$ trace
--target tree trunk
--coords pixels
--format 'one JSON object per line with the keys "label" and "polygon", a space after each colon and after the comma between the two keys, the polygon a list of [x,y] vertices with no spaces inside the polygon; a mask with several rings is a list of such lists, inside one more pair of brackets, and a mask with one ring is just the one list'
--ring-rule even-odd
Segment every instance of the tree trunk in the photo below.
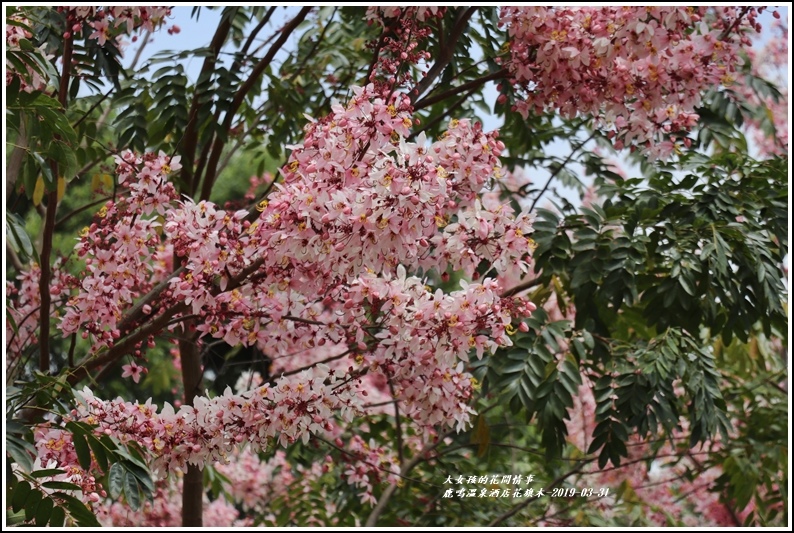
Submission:
{"label": "tree trunk", "polygon": [[193,465],[188,465],[188,470],[184,477],[182,507],[182,527],[203,527],[203,470]]}
{"label": "tree trunk", "polygon": [[[184,390],[184,405],[192,405],[195,397],[200,391],[202,372],[200,356],[196,341],[198,337],[192,332],[193,320],[185,322],[186,338],[179,341],[179,346],[182,370],[182,375]],[[204,524],[202,514],[203,508],[203,470],[193,465],[188,465],[188,469],[184,477],[182,501],[182,527],[200,527]]]}

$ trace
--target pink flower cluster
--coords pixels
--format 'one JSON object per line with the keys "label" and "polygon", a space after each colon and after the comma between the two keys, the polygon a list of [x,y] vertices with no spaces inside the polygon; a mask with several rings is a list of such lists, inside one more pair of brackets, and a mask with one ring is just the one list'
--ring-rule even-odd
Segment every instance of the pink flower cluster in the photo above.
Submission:
{"label": "pink flower cluster", "polygon": [[121,399],[106,401],[98,399],[87,387],[78,393],[83,403],[73,415],[98,427],[96,431],[115,436],[123,442],[136,442],[156,455],[153,469],[168,472],[175,469],[183,469],[188,462],[199,466],[216,461],[226,461],[231,450],[242,442],[249,442],[256,451],[277,443],[284,446],[299,440],[307,442],[312,434],[321,433],[330,429],[328,421],[336,415],[349,422],[359,409],[357,399],[351,390],[355,384],[327,371],[327,367],[320,365],[290,378],[280,378],[271,386],[266,385],[241,394],[235,394],[228,388],[222,396],[213,398],[197,397],[192,407],[184,405],[177,411],[167,403],[159,414],[150,401],[143,404],[126,402]]}
{"label": "pink flower cluster", "polygon": [[82,24],[86,23],[94,30],[87,38],[92,39],[97,39],[100,46],[104,45],[107,40],[112,38],[112,32],[113,28],[123,27],[123,32],[130,35],[135,30],[142,29],[148,31],[153,31],[163,24],[166,17],[170,15],[172,8],[163,6],[142,6],[138,7],[122,6],[92,7],[82,6],[64,6],[57,9],[66,14],[68,27],[65,37],[72,35],[78,36],[83,31]]}
{"label": "pink flower cluster", "polygon": [[432,31],[426,21],[432,18],[443,18],[446,7],[368,7],[366,19],[377,23],[384,29],[380,40],[369,44],[375,51],[377,59],[370,73],[369,81],[382,84],[390,88],[407,85],[414,79],[409,65],[417,65],[431,58],[431,54],[421,47]]}
{"label": "pink flower cluster", "polygon": [[373,487],[382,483],[396,484],[399,480],[398,475],[400,470],[397,457],[390,453],[384,448],[376,445],[374,441],[366,442],[359,436],[355,435],[349,442],[346,453],[349,457],[347,466],[343,474],[349,483],[357,486],[364,490],[360,495],[363,503],[369,503],[374,506],[377,502],[373,494]]}
{"label": "pink flower cluster", "polygon": [[[142,309],[151,317],[180,302],[189,304],[199,332],[233,344],[255,345],[283,369],[299,370],[302,360],[312,367],[297,374],[293,372],[242,393],[196,399],[193,406],[166,407],[158,414],[154,406],[99,400],[86,390],[83,416],[121,440],[135,440],[158,455],[157,464],[167,469],[225,459],[230,448],[247,440],[260,450],[275,442],[284,445],[335,429],[331,422],[362,412],[368,387],[377,384],[379,398],[399,401],[401,415],[421,433],[437,425],[464,428],[470,423],[470,401],[475,385],[465,367],[469,352],[482,355],[512,344],[513,323],[530,314],[535,306],[520,298],[501,298],[501,286],[489,277],[450,293],[434,291],[403,265],[444,276],[449,267],[477,279],[482,272],[526,271],[531,245],[531,218],[496,204],[485,209],[476,198],[484,185],[502,175],[498,157],[504,145],[468,121],[453,120],[441,139],[428,145],[423,136],[410,143],[411,110],[407,97],[371,86],[357,89],[348,106],[334,105],[331,116],[307,124],[305,142],[295,147],[282,172],[285,180],[259,205],[260,215],[252,224],[244,211],[228,212],[209,202],[177,201],[167,176],[178,169],[178,160],[151,153],[141,157],[127,152],[117,158],[119,181],[130,189],[128,197],[104,207],[77,247],[79,255],[87,258],[88,270],[60,325],[66,333],[81,328],[101,346],[112,346],[124,311],[165,273],[152,267],[165,240],[184,269],[156,301]],[[125,366],[125,375],[139,377],[141,369],[137,363]],[[340,358],[331,366],[318,363],[321,353]],[[150,216],[165,212],[162,238],[158,234],[159,222]]]}
{"label": "pink flower cluster", "polygon": [[163,246],[159,234],[160,222],[149,216],[155,211],[161,214],[177,196],[172,184],[167,182],[167,175],[179,169],[178,157],[172,159],[164,154],[148,154],[141,159],[128,151],[116,157],[119,182],[123,185],[133,174],[136,178],[129,183],[129,196],[117,202],[109,201],[102,207],[91,225],[84,229],[75,248],[79,257],[85,258],[86,270],[80,280],[73,280],[79,292],[70,299],[59,327],[66,335],[82,330],[83,337],[93,336],[93,352],[113,343],[121,334],[118,327],[125,309],[154,286],[165,274],[169,265],[170,247]]}
{"label": "pink flower cluster", "polygon": [[41,426],[35,431],[34,440],[37,451],[37,456],[34,471],[38,469],[36,465],[49,469],[57,468],[62,470],[66,473],[39,479],[42,483],[46,481],[62,481],[72,483],[80,487],[80,494],[72,494],[80,498],[86,503],[92,506],[107,494],[97,484],[94,476],[84,470],[79,466],[71,435],[68,431],[55,427]]}
{"label": "pink flower cluster", "polygon": [[[6,282],[7,313],[6,320],[6,369],[10,372],[9,376],[18,370],[15,366],[27,351],[34,345],[38,343],[40,308],[41,302],[39,285],[41,270],[35,263],[31,263],[28,270],[20,273],[17,277],[17,284],[11,281]],[[67,294],[66,289],[71,283],[71,276],[62,268],[61,260],[56,260],[52,267],[51,275],[50,292],[53,297],[51,303],[50,316],[57,316],[56,309],[62,304],[61,299],[65,299]]]}
{"label": "pink flower cluster", "polygon": [[262,513],[268,509],[270,503],[278,497],[286,494],[287,489],[297,480],[283,450],[278,450],[270,460],[263,461],[247,447],[234,454],[234,458],[226,464],[220,463],[214,467],[230,481],[225,488],[231,500],[241,505],[244,510]]}
{"label": "pink flower cluster", "polygon": [[[6,23],[6,45],[10,48],[19,48],[19,41],[22,39],[29,39],[33,36],[21,26]],[[9,20],[26,25],[30,24],[27,19],[17,15],[13,15]]]}
{"label": "pink flower cluster", "polygon": [[738,54],[740,45],[750,44],[745,31],[761,29],[755,19],[760,8],[722,7],[553,7],[502,7],[499,24],[507,26],[510,38],[510,58],[508,65],[513,82],[526,96],[513,107],[524,116],[553,109],[568,117],[586,114],[592,115],[598,125],[617,135],[616,146],[645,145],[651,157],[665,157],[676,151],[675,135],[692,127],[699,117],[693,112],[706,88],[734,83],[741,60]]}
{"label": "pink flower cluster", "polygon": [[[507,247],[497,244],[510,234],[528,235],[531,231],[530,220],[525,214],[513,220],[507,208],[496,208],[493,214],[477,208],[474,221],[467,213],[486,182],[502,177],[498,156],[505,147],[493,134],[487,134],[467,120],[453,120],[442,138],[428,147],[422,134],[415,143],[405,141],[412,123],[410,106],[406,97],[398,94],[388,101],[371,86],[359,90],[347,107],[333,105],[332,114],[322,121],[310,123],[304,143],[295,147],[289,163],[283,170],[288,187],[279,187],[264,210],[254,234],[275,247],[279,258],[288,258],[292,266],[302,271],[315,270],[318,263],[324,264],[336,277],[349,279],[366,269],[393,272],[397,264],[415,264],[427,269],[450,266],[472,273],[471,265],[485,259],[508,263],[520,261],[530,248],[528,238]],[[456,216],[459,224],[447,227]]]}
{"label": "pink flower cluster", "polygon": [[[499,176],[498,154],[502,144],[465,121],[453,121],[443,139],[428,147],[423,139],[416,143],[404,142],[411,123],[407,101],[397,94],[390,103],[372,93],[374,85],[358,92],[347,108],[336,104],[330,117],[310,124],[304,144],[297,146],[283,172],[286,179],[260,207],[262,215],[252,224],[244,220],[246,212],[228,213],[207,202],[184,201],[179,209],[168,211],[165,229],[187,272],[171,284],[170,298],[189,303],[201,318],[198,330],[232,344],[255,345],[275,359],[318,347],[345,345],[375,372],[384,373],[382,364],[397,361],[402,368],[419,346],[437,346],[438,375],[415,378],[428,367],[390,369],[395,380],[406,380],[406,391],[438,380],[436,390],[449,392],[451,403],[429,401],[427,395],[412,391],[407,397],[421,400],[417,413],[440,412],[436,418],[466,422],[468,410],[449,417],[469,397],[467,378],[457,379],[456,361],[474,347],[481,354],[508,343],[511,317],[532,311],[521,303],[501,302],[498,286],[488,281],[449,296],[427,292],[421,279],[407,276],[402,263],[443,271],[448,265],[472,275],[483,260],[499,271],[517,265],[526,270],[524,260],[530,249],[530,219],[525,213],[513,219],[509,207],[483,208],[475,198],[485,182]],[[250,283],[227,291],[228,280],[256,262],[263,263]],[[432,424],[424,414],[417,419]]]}

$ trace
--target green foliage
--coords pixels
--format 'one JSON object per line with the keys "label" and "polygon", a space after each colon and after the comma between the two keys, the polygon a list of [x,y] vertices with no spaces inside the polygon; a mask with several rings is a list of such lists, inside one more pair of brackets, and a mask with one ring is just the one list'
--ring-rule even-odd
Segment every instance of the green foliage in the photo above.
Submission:
{"label": "green foliage", "polygon": [[513,347],[494,357],[487,357],[473,365],[475,378],[483,382],[483,392],[495,394],[515,413],[523,412],[527,422],[536,417],[543,443],[548,458],[560,456],[567,434],[565,422],[569,417],[568,409],[573,407],[573,396],[577,395],[581,381],[578,359],[571,353],[558,357],[561,342],[571,333],[569,321],[549,321],[546,312],[539,308],[526,322],[530,332],[516,334]]}
{"label": "green foliage", "polygon": [[[712,437],[718,429],[726,436],[728,425],[714,354],[700,338],[703,327],[719,335],[729,344],[734,335],[745,342],[756,323],[767,333],[784,330],[787,317],[780,295],[785,293],[778,270],[788,247],[784,159],[755,162],[731,153],[710,159],[691,154],[683,166],[697,172],[678,179],[664,170],[646,179],[616,179],[611,175],[596,175],[596,186],[606,199],[603,206],[582,207],[579,213],[562,216],[540,208],[535,226],[536,270],[543,285],[560,284],[578,311],[568,338],[584,366],[602,376],[595,384],[598,424],[588,453],[600,452],[598,465],[619,464],[629,434],[654,435],[660,425],[669,435],[677,426],[680,413],[690,417],[692,445]],[[548,348],[527,346],[529,352],[546,363],[550,359]],[[520,356],[512,349],[506,357],[519,359],[514,368],[520,371]],[[571,338],[588,335],[590,347]],[[684,388],[683,396],[673,391],[679,379]],[[535,393],[545,390],[539,381],[535,383]],[[555,398],[568,398],[561,387]],[[532,402],[523,403],[532,414]]]}
{"label": "green foliage", "polygon": [[50,191],[55,189],[58,176],[53,174],[51,162],[57,163],[59,175],[70,181],[77,171],[77,160],[73,148],[77,139],[73,128],[64,115],[62,106],[55,100],[41,93],[32,93],[18,92],[14,94],[9,94],[8,108],[11,112],[8,126],[19,134],[23,120],[25,135],[34,142],[29,143],[23,165],[22,183],[29,198],[33,196],[37,179],[43,176],[45,190]]}
{"label": "green foliage", "polygon": [[[742,509],[752,500],[754,507],[744,524],[766,526],[788,522],[788,471],[789,466],[788,391],[780,385],[787,379],[787,363],[782,352],[761,333],[757,331],[746,344],[735,341],[728,347],[718,346],[720,354],[718,358],[730,364],[752,364],[755,368],[751,371],[738,372],[727,377],[727,385],[723,388],[726,399],[741,413],[752,413],[752,416],[744,417],[730,441],[730,445],[713,451],[709,459],[709,466],[719,466],[723,473],[716,481],[715,489],[727,505]],[[777,338],[781,332],[774,332]]]}
{"label": "green foliage", "polygon": [[14,213],[6,212],[6,236],[7,240],[11,245],[16,253],[19,254],[21,259],[27,261],[32,259],[38,261],[38,254],[36,250],[33,246],[24,224],[20,217]]}
{"label": "green foliage", "polygon": [[[38,455],[33,443],[33,429],[21,417],[23,408],[34,399],[38,405],[47,405],[58,417],[67,418],[72,408],[78,401],[64,374],[56,377],[38,373],[33,380],[18,387],[7,387],[6,422],[6,468],[8,480],[6,499],[9,512],[8,525],[23,523],[40,527],[47,525],[56,527],[68,524],[83,527],[91,527],[100,525],[92,511],[74,495],[82,487],[70,481],[54,480],[50,478],[68,474],[63,470],[42,465],[34,469],[34,458]],[[152,501],[154,485],[144,457],[133,445],[125,446],[108,436],[96,433],[91,425],[81,422],[67,421],[63,429],[71,436],[81,469],[95,476],[98,482],[105,486],[112,499],[118,499],[122,492],[118,488],[120,474],[123,480],[123,494],[128,504],[136,510],[144,499]]]}

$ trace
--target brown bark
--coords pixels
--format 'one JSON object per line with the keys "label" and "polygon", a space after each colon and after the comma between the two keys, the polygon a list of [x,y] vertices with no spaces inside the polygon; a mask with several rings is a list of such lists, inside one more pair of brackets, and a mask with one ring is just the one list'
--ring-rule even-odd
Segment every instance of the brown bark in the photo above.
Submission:
{"label": "brown bark", "polygon": [[[200,387],[202,376],[201,362],[195,333],[190,332],[195,321],[190,320],[185,323],[187,337],[179,342],[185,405],[192,405],[194,399],[200,392]],[[194,465],[189,465],[184,478],[182,500],[182,527],[200,527],[204,524],[202,518],[203,510],[203,470]]]}

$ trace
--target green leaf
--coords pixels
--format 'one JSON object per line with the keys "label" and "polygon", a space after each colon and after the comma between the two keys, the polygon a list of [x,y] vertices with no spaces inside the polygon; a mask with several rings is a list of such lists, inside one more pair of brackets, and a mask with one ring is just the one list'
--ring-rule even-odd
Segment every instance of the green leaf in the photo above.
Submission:
{"label": "green leaf", "polygon": [[[39,154],[35,152],[31,152],[30,154],[37,164],[37,169],[43,177],[46,188],[46,190],[52,190],[55,186],[55,179],[53,176],[51,168],[48,162]],[[31,198],[35,189],[31,189],[28,193]]]}
{"label": "green leaf", "polygon": [[471,438],[471,444],[478,444],[477,457],[483,457],[487,453],[490,443],[490,429],[487,423],[486,417],[480,414],[477,418],[475,429],[472,433]]}
{"label": "green leaf", "polygon": [[107,472],[109,463],[104,445],[102,443],[97,436],[92,433],[86,435],[87,440],[96,461],[102,471]]}
{"label": "green leaf", "polygon": [[60,176],[64,177],[67,182],[73,179],[78,169],[78,165],[77,158],[74,151],[67,145],[62,142],[53,142],[50,147],[48,155],[60,165],[58,169]]}
{"label": "green leaf", "polygon": [[49,521],[51,527],[63,527],[65,520],[65,512],[63,508],[59,506],[55,506],[51,514]]}
{"label": "green leaf", "polygon": [[96,517],[86,505],[78,499],[69,494],[61,492],[56,492],[52,494],[53,498],[64,500],[66,503],[66,508],[72,518],[76,521],[76,525],[83,527],[100,527],[101,525],[96,518]]}
{"label": "green leaf", "polygon": [[37,454],[35,448],[28,442],[14,435],[8,434],[6,436],[7,453],[11,455],[12,459],[26,472],[30,472],[33,467],[33,461],[32,456]]}
{"label": "green leaf", "polygon": [[[20,218],[15,214],[8,212],[6,213],[7,231],[7,238],[16,252],[21,254],[23,259],[35,258],[37,255],[25,228],[24,224]],[[10,231],[12,239],[8,239],[8,232]]]}
{"label": "green leaf", "polygon": [[66,473],[65,471],[58,469],[44,469],[42,470],[37,470],[30,473],[31,477],[36,478],[48,477],[52,477]]}
{"label": "green leaf", "polygon": [[678,278],[679,283],[686,292],[691,296],[695,296],[696,292],[691,284],[683,274],[682,276]]}
{"label": "green leaf", "polygon": [[33,519],[41,501],[43,496],[39,490],[35,489],[31,490],[24,504],[25,520],[28,521],[34,520]]}
{"label": "green leaf", "polygon": [[123,484],[125,471],[120,463],[114,463],[110,468],[108,475],[108,492],[111,498],[115,500],[121,495],[123,488]]}
{"label": "green leaf", "polygon": [[151,496],[155,489],[153,481],[149,472],[146,468],[142,467],[135,463],[130,462],[124,465],[136,478],[142,491],[149,497]]}
{"label": "green leaf", "polygon": [[53,500],[49,497],[45,497],[39,504],[35,514],[35,521],[36,525],[41,526],[46,525],[49,521],[53,510],[54,504]]}
{"label": "green leaf", "polygon": [[11,507],[14,512],[18,512],[23,509],[26,500],[31,491],[31,487],[29,483],[23,480],[18,483],[11,494]]}
{"label": "green leaf", "polygon": [[72,434],[74,447],[78,458],[79,464],[84,470],[89,471],[91,464],[91,453],[84,434]]}
{"label": "green leaf", "polygon": [[42,487],[58,490],[81,491],[81,487],[78,485],[73,483],[61,481],[49,481],[42,483]]}
{"label": "green leaf", "polygon": [[123,487],[123,491],[127,502],[134,511],[140,509],[141,503],[141,498],[140,489],[135,475],[131,472],[127,471],[124,476]]}

